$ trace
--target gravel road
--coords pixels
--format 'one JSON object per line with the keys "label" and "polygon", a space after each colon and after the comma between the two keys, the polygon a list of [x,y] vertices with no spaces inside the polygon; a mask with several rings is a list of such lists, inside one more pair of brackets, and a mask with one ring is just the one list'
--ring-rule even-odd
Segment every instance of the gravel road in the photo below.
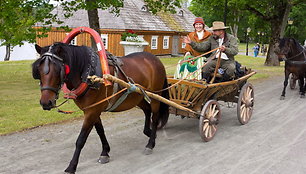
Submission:
{"label": "gravel road", "polygon": [[[144,119],[142,112],[137,108],[117,114],[107,113],[102,115],[102,119],[111,148],[111,162],[102,165],[97,162],[101,149],[101,144],[95,130],[91,133],[81,154],[77,172],[81,174],[96,174],[100,173],[109,174],[173,174],[184,173],[193,174],[197,173],[216,174],[261,174],[265,173],[272,174],[306,174],[306,99],[299,98],[298,91],[287,89],[287,96],[285,100],[279,100],[283,77],[278,77],[253,84],[255,89],[255,107],[252,118],[248,124],[241,126],[237,120],[235,103],[233,108],[228,108],[227,104],[221,102],[222,117],[217,134],[213,140],[207,143],[202,142],[198,132],[198,119],[182,119],[171,114],[167,126],[158,132],[156,146],[152,155],[144,155],[143,151],[148,139],[142,134]],[[62,173],[68,165],[74,150],[74,145],[83,120],[74,120],[70,122],[45,126],[22,132],[0,137],[0,173],[11,174],[37,174],[48,173],[55,174]]]}

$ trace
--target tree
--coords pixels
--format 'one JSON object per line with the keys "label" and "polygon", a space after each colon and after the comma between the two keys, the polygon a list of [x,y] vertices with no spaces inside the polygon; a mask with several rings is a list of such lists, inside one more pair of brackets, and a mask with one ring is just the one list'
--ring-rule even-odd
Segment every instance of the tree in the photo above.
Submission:
{"label": "tree", "polygon": [[239,10],[239,5],[236,1],[232,0],[217,1],[213,0],[193,0],[191,4],[190,10],[197,16],[201,16],[206,21],[204,22],[208,25],[212,24],[213,21],[224,21],[225,24],[229,26],[234,36],[238,37],[238,29],[240,25],[242,27],[241,22],[243,22],[243,16],[246,16],[244,12],[240,9]]}
{"label": "tree", "polygon": [[[37,36],[41,37],[44,36],[44,32],[48,29],[43,27],[44,28],[36,29],[32,27],[38,22],[52,23],[50,22],[55,20],[55,16],[50,13],[53,7],[53,6],[48,3],[48,0],[30,0],[26,1],[22,0],[0,0],[0,40],[2,40],[1,46],[6,46],[6,55],[4,59],[7,62],[10,58],[10,50],[15,46],[19,45],[23,45],[23,41],[27,41],[31,43],[35,42]],[[37,31],[43,31],[43,35],[37,35]]]}
{"label": "tree", "polygon": [[[279,62],[277,57],[274,52],[274,48],[276,43],[278,39],[284,36],[284,32],[287,24],[288,17],[292,9],[297,8],[301,6],[304,8],[300,9],[301,13],[305,13],[305,3],[301,0],[283,0],[275,1],[259,0],[255,1],[251,0],[226,0],[228,7],[228,14],[229,22],[233,27],[235,31],[235,25],[235,24],[239,25],[244,31],[250,26],[253,30],[253,36],[257,36],[257,31],[267,31],[270,33],[267,33],[270,37],[268,54],[266,60],[265,65],[272,66],[278,66]],[[224,1],[220,1],[216,2],[211,0],[193,0],[194,6],[191,10],[198,13],[199,15],[203,15],[204,18],[208,16],[208,20],[218,18],[218,20],[222,19],[222,14],[224,6]],[[302,22],[305,15],[301,15]],[[239,33],[238,29],[236,33]],[[242,37],[240,34],[240,38]]]}
{"label": "tree", "polygon": [[265,65],[272,66],[279,66],[279,61],[276,54],[274,53],[274,49],[277,42],[280,37],[283,37],[289,14],[293,4],[291,0],[269,1],[269,2],[265,0],[259,0],[257,1],[250,1],[246,3],[245,2],[247,1],[244,1],[245,4],[243,4],[245,9],[251,12],[257,16],[265,21],[269,22],[271,27],[271,36],[269,44],[269,48],[267,56],[265,63]]}

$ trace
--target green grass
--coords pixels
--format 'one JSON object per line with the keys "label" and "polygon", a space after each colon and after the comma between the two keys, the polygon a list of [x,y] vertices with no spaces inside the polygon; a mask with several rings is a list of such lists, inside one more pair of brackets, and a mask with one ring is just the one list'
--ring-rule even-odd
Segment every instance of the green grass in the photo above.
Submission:
{"label": "green grass", "polygon": [[[82,115],[80,112],[75,113],[70,115],[60,114],[54,110],[50,111],[43,111],[39,103],[40,95],[40,89],[38,83],[39,81],[33,79],[31,73],[31,61],[12,61],[8,62],[0,62],[0,130],[0,135],[23,130],[28,128],[35,127],[51,123],[63,121],[68,119]],[[71,110],[75,110],[77,109],[72,101],[71,104],[66,104],[63,109]],[[58,104],[65,100],[61,99],[56,103]]]}
{"label": "green grass", "polygon": [[[43,111],[39,103],[40,95],[39,81],[32,78],[31,69],[31,64],[33,61],[26,60],[28,61],[18,61],[0,62],[0,135],[6,134],[47,124],[55,123],[80,117],[84,114],[80,111],[72,114],[62,114],[55,111],[57,110]],[[235,57],[241,64],[251,68],[258,72],[252,79],[261,79],[270,77],[276,75],[280,75],[283,71],[283,67],[271,67],[263,66],[265,58],[257,58],[239,55]],[[180,58],[161,58],[162,61],[167,68],[167,75],[173,75],[176,67],[175,66]],[[73,101],[63,105],[60,109],[74,111],[78,110]],[[60,99],[56,103],[59,104],[64,100],[60,95]]]}

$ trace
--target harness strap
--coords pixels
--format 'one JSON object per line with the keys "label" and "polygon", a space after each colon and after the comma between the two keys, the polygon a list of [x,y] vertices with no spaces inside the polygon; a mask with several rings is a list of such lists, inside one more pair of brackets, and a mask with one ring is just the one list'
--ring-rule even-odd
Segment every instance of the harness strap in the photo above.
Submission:
{"label": "harness strap", "polygon": [[119,105],[123,103],[123,102],[127,97],[130,93],[135,92],[137,88],[136,85],[129,82],[128,84],[130,85],[130,89],[129,87],[126,92],[117,100],[115,104],[113,104],[110,108],[105,111],[110,112],[116,109]]}

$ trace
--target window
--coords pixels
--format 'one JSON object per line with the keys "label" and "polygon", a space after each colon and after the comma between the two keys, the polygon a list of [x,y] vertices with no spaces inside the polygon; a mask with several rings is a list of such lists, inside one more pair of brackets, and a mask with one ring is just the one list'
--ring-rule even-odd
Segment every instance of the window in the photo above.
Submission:
{"label": "window", "polygon": [[148,11],[148,7],[145,5],[144,4],[141,8],[141,11],[146,12]]}
{"label": "window", "polygon": [[171,36],[164,36],[163,39],[163,49],[169,49],[169,37]]}
{"label": "window", "polygon": [[108,35],[106,34],[101,34],[101,38],[105,49],[107,49],[108,41]]}
{"label": "window", "polygon": [[178,13],[179,16],[183,17],[184,15],[184,11],[182,10],[181,9]]}
{"label": "window", "polygon": [[186,47],[186,43],[182,43],[182,48],[185,48]]}
{"label": "window", "polygon": [[[77,45],[77,37],[74,37],[70,42],[69,44],[72,45]],[[66,33],[67,36],[69,33]]]}
{"label": "window", "polygon": [[158,43],[158,36],[152,36],[151,41],[151,49],[157,49]]}

